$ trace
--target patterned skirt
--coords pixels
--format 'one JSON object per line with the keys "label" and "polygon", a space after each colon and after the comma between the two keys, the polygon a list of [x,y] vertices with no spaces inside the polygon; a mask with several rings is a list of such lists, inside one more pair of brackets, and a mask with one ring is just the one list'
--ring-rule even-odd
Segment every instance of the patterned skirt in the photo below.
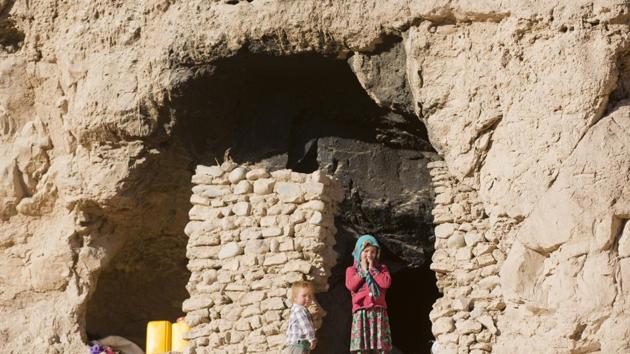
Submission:
{"label": "patterned skirt", "polygon": [[353,317],[351,334],[350,351],[379,350],[388,351],[392,349],[391,335],[389,321],[386,308],[376,307],[374,308],[357,310],[353,313]]}

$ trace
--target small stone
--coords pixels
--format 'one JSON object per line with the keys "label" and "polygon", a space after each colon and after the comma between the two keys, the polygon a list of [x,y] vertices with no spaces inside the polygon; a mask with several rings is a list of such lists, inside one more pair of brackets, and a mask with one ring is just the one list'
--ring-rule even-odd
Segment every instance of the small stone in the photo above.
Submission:
{"label": "small stone", "polygon": [[285,308],[285,304],[282,298],[278,297],[274,297],[262,301],[261,304],[261,308],[263,311],[274,310],[281,310]]}
{"label": "small stone", "polygon": [[206,166],[198,165],[196,168],[196,173],[199,174],[203,174],[214,177],[218,177],[222,176],[224,172],[221,168],[220,166]]}
{"label": "small stone", "polygon": [[282,207],[281,214],[283,215],[287,215],[292,213],[297,207],[297,205],[292,203],[287,203],[289,204],[284,204]]}
{"label": "small stone", "polygon": [[501,262],[505,260],[505,255],[501,250],[497,249],[496,249],[492,251],[492,255],[494,259],[498,262]]}
{"label": "small stone", "polygon": [[289,203],[300,203],[303,201],[303,197],[304,193],[301,188],[299,184],[287,182],[279,182],[275,184],[274,190],[277,194],[279,198],[282,202]]}
{"label": "small stone", "polygon": [[269,247],[271,252],[276,253],[279,251],[279,242],[276,240],[274,239],[270,241],[270,247]]}
{"label": "small stone", "polygon": [[289,169],[281,169],[283,170],[278,170],[271,172],[271,176],[277,180],[280,181],[290,181],[291,179],[291,175],[292,171]]}
{"label": "small stone", "polygon": [[281,315],[281,311],[268,311],[264,314],[264,318],[267,323],[273,323],[278,322],[282,320]]}
{"label": "small stone", "polygon": [[239,320],[234,324],[234,329],[236,329],[238,331],[248,332],[252,330],[252,328],[247,319],[244,318]]}
{"label": "small stone", "polygon": [[246,216],[250,214],[251,208],[250,204],[246,202],[238,202],[240,203],[236,203],[232,208],[232,212],[233,211],[235,215],[242,216]]}
{"label": "small stone", "polygon": [[266,178],[270,176],[267,170],[263,168],[258,168],[250,171],[246,173],[246,178],[249,180],[258,180],[264,178]]}
{"label": "small stone", "polygon": [[194,205],[198,205],[209,206],[211,202],[211,200],[210,199],[196,194],[192,194],[190,198],[190,203]]}
{"label": "small stone", "polygon": [[467,246],[472,247],[479,243],[480,242],[484,241],[484,240],[483,236],[477,233],[473,232],[469,232],[464,236],[466,243]]}
{"label": "small stone", "polygon": [[239,182],[245,178],[246,172],[247,172],[245,168],[239,167],[231,171],[228,176],[228,180],[233,184],[235,184]]}
{"label": "small stone", "polygon": [[283,277],[283,281],[288,284],[291,284],[295,282],[304,280],[304,276],[302,273],[296,272],[290,272],[292,273],[285,274]]}
{"label": "small stone", "polygon": [[262,230],[262,236],[265,237],[270,237],[279,236],[283,234],[282,228],[278,227],[268,227],[263,229]]}
{"label": "small stone", "polygon": [[492,276],[486,277],[482,279],[477,283],[480,288],[485,289],[492,289],[497,286],[500,282],[500,278],[498,276],[494,275]]}
{"label": "small stone", "polygon": [[265,241],[261,239],[252,239],[248,241],[247,240],[245,247],[245,254],[264,254],[268,252],[269,251],[269,247]]}
{"label": "small stone", "polygon": [[223,246],[219,252],[218,257],[220,259],[224,259],[236,256],[237,255],[242,254],[242,250],[239,245],[235,242],[231,242]]}
{"label": "small stone", "polygon": [[270,179],[259,179],[254,182],[254,193],[258,194],[259,195],[264,195],[272,193],[274,187],[275,181],[276,180]]}
{"label": "small stone", "polygon": [[277,216],[273,215],[269,215],[271,216],[264,216],[260,218],[260,226],[263,227],[267,227],[276,225],[278,223],[278,219]]}
{"label": "small stone", "polygon": [[472,253],[471,248],[465,247],[466,248],[461,248],[457,250],[456,255],[456,260],[461,261],[467,261],[471,259],[472,257]]}
{"label": "small stone", "polygon": [[442,317],[444,318],[440,318],[433,322],[432,327],[432,332],[436,337],[443,334],[448,333],[453,331],[455,327],[452,319],[447,317]]}
{"label": "small stone", "polygon": [[435,197],[434,203],[437,204],[447,205],[451,203],[453,200],[453,196],[451,191],[447,191],[447,192],[439,194]]}
{"label": "small stone", "polygon": [[193,312],[191,311],[212,307],[214,303],[212,299],[207,297],[192,297],[185,300],[182,304],[182,311],[187,312]]}
{"label": "small stone", "polygon": [[495,248],[495,245],[487,243],[481,243],[476,245],[473,249],[473,253],[475,256],[479,256],[488,253],[492,252]]}
{"label": "small stone", "polygon": [[231,191],[230,187],[226,186],[205,186],[201,195],[205,197],[213,198],[227,195],[231,193]]}
{"label": "small stone", "polygon": [[308,274],[313,266],[307,261],[303,260],[295,260],[288,262],[283,268],[282,273],[295,272],[299,272],[304,274]]}
{"label": "small stone", "polygon": [[462,321],[458,321],[455,325],[460,334],[464,334],[477,333],[481,332],[482,326],[479,322],[472,320],[466,320]]}
{"label": "small stone", "polygon": [[258,303],[264,299],[266,298],[266,293],[263,291],[252,291],[247,293],[240,298],[240,304],[243,305],[247,305],[251,304]]}
{"label": "small stone", "polygon": [[492,318],[488,315],[484,315],[477,317],[476,320],[489,330],[491,333],[496,334],[498,331],[496,327]]}
{"label": "small stone", "polygon": [[287,239],[287,240],[280,243],[279,247],[279,251],[285,252],[286,251],[291,251],[295,250],[295,247],[293,239]]}
{"label": "small stone", "polygon": [[319,212],[315,211],[309,220],[309,223],[315,225],[321,225],[323,222],[324,218],[321,212]]}
{"label": "small stone", "polygon": [[328,185],[333,181],[321,171],[317,170],[312,173],[311,173],[309,177],[312,182],[320,183],[326,185]]}
{"label": "small stone", "polygon": [[253,188],[250,182],[246,180],[241,180],[234,188],[234,194],[238,195],[251,193],[253,190]]}
{"label": "small stone", "polygon": [[263,264],[264,266],[277,265],[286,263],[288,260],[287,256],[283,253],[279,253],[281,254],[274,254],[266,256],[264,261]]}
{"label": "small stone", "polygon": [[465,297],[459,297],[452,301],[452,308],[459,311],[467,311],[470,309],[471,305],[471,300]]}
{"label": "small stone", "polygon": [[456,224],[449,223],[445,223],[439,225],[435,227],[434,231],[436,238],[448,238],[456,229]]}
{"label": "small stone", "polygon": [[260,229],[254,228],[245,228],[240,232],[240,236],[241,240],[244,240],[257,239],[262,237],[262,233]]}
{"label": "small stone", "polygon": [[481,267],[488,265],[494,264],[497,262],[496,261],[492,255],[493,254],[484,254],[482,255],[476,258],[476,259],[478,263]]}
{"label": "small stone", "polygon": [[447,240],[447,247],[452,248],[460,248],[466,246],[464,235],[462,232],[456,232],[450,236]]}

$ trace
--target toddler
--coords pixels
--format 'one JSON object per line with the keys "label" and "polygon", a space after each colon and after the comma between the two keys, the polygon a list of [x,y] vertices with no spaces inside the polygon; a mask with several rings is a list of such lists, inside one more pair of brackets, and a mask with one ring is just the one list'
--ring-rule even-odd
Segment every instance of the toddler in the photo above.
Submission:
{"label": "toddler", "polygon": [[307,354],[315,348],[317,342],[313,325],[313,321],[308,309],[313,304],[314,294],[313,285],[309,282],[303,281],[299,281],[292,284],[291,291],[291,299],[292,305],[286,334],[288,347],[286,353],[289,354]]}

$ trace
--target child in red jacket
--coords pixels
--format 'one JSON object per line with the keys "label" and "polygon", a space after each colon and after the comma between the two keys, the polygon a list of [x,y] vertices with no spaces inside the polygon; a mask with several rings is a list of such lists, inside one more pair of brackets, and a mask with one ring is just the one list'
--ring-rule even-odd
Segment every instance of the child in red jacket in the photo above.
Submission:
{"label": "child in red jacket", "polygon": [[389,353],[392,347],[390,329],[385,298],[386,292],[391,283],[391,277],[386,266],[379,263],[380,247],[376,239],[370,235],[363,235],[358,239],[353,252],[354,264],[346,269],[346,286],[351,293],[353,318],[352,325],[350,349],[353,353]]}

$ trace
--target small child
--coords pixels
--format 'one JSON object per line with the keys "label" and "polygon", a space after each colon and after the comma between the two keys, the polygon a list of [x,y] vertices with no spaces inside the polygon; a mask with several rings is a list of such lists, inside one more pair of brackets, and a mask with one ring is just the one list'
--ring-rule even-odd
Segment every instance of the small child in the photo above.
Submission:
{"label": "small child", "polygon": [[286,334],[288,347],[286,353],[289,354],[307,354],[315,348],[317,342],[313,325],[313,321],[308,309],[313,303],[314,291],[312,284],[306,281],[299,281],[292,284],[291,291],[291,299],[292,305]]}
{"label": "small child", "polygon": [[380,247],[376,239],[370,235],[363,235],[358,239],[353,252],[354,264],[346,269],[346,286],[351,293],[353,317],[351,335],[350,351],[354,353],[389,353],[392,349],[391,335],[385,298],[386,292],[391,284],[390,274],[386,266],[379,263]]}

